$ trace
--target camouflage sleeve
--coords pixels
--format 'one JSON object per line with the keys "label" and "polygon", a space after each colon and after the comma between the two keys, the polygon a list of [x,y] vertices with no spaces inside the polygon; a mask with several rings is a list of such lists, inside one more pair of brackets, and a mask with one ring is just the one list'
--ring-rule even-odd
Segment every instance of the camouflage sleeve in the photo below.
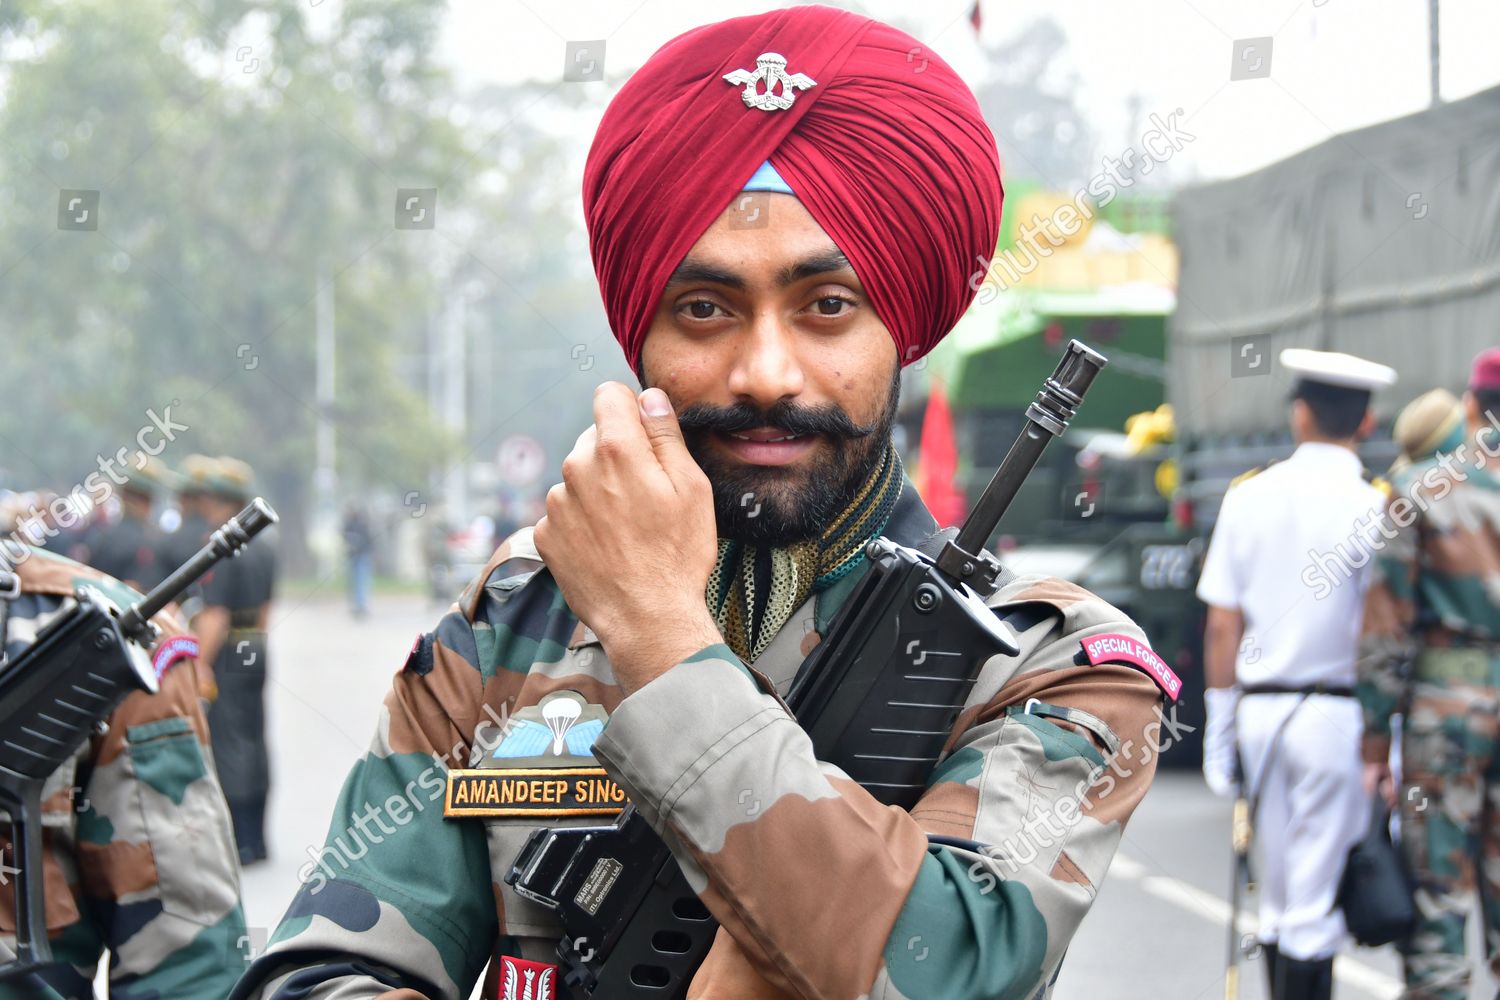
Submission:
{"label": "camouflage sleeve", "polygon": [[448,765],[465,766],[478,720],[482,683],[474,633],[464,615],[453,610],[420,642],[385,699],[372,743],[350,771],[337,801],[325,845],[299,872],[302,883],[270,941],[232,995],[237,1000],[349,1000],[378,997],[387,1000],[467,997],[488,959],[499,929],[485,836],[480,824],[445,822],[441,805]]}
{"label": "camouflage sleeve", "polygon": [[1412,627],[1416,616],[1415,601],[1423,510],[1404,490],[1397,489],[1389,502],[1382,522],[1386,538],[1377,548],[1371,582],[1365,595],[1358,654],[1356,690],[1364,715],[1363,757],[1367,761],[1380,764],[1388,759],[1392,716],[1404,710],[1406,673],[1413,647]]}
{"label": "camouflage sleeve", "polygon": [[133,693],[116,710],[94,756],[83,794],[77,828],[77,859],[81,894],[110,954],[110,996],[123,998],[167,996],[216,1000],[226,995],[244,968],[245,921],[240,899],[238,859],[229,814],[211,759],[206,721],[199,703],[191,661],[167,668],[158,694]]}
{"label": "camouflage sleeve", "polygon": [[[1045,989],[1111,860],[1126,819],[1144,793],[1156,765],[1145,735],[1158,716],[1158,690],[1143,673],[1120,665],[1076,666],[1081,637],[1105,630],[1145,639],[1110,608],[1075,588],[1065,595],[1072,607],[1024,632],[1022,656],[987,663],[951,747],[913,813],[882,805],[834,766],[816,760],[806,734],[725,645],[710,646],[621,701],[594,751],[672,847],[690,882],[760,975],[777,988],[796,997],[1030,997]],[[1105,773],[1128,750],[1130,767]],[[830,901],[845,918],[830,919]]]}

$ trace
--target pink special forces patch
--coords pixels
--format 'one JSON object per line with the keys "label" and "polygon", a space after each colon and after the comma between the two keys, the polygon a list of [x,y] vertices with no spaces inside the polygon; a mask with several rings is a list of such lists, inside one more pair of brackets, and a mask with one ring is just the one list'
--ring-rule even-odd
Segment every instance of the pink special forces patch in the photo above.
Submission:
{"label": "pink special forces patch", "polygon": [[156,648],[152,660],[158,682],[171,667],[182,660],[199,657],[199,643],[195,637],[184,635],[176,635],[161,641]]}
{"label": "pink special forces patch", "polygon": [[1091,666],[1106,662],[1124,662],[1140,668],[1151,677],[1171,700],[1175,701],[1180,694],[1182,682],[1172,669],[1145,643],[1125,634],[1108,633],[1081,639],[1081,644]]}

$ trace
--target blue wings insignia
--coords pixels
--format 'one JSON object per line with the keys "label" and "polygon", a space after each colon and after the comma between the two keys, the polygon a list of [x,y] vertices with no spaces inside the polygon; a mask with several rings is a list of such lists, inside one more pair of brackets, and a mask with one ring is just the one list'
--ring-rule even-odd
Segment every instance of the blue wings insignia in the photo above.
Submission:
{"label": "blue wings insignia", "polygon": [[565,735],[566,746],[569,753],[578,756],[591,756],[593,745],[604,729],[604,722],[598,719],[579,723],[570,728]]}
{"label": "blue wings insignia", "polygon": [[[528,720],[514,720],[510,730],[492,754],[493,759],[519,758],[545,755],[550,753],[553,745],[553,734],[550,728],[544,724]],[[569,728],[564,735],[564,742],[567,754],[577,756],[591,756],[594,743],[604,728],[604,721],[595,719],[579,723]]]}

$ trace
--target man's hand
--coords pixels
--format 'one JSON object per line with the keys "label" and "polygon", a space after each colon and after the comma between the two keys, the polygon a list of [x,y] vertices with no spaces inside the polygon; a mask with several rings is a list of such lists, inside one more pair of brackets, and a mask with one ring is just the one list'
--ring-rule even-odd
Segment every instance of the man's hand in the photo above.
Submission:
{"label": "man's hand", "polygon": [[1236,758],[1236,715],[1240,692],[1236,687],[1211,687],[1205,689],[1204,696],[1207,719],[1203,747],[1203,772],[1207,785],[1214,794],[1223,797],[1233,796],[1238,790]]}
{"label": "man's hand", "polygon": [[1363,767],[1363,787],[1367,797],[1380,793],[1388,809],[1394,809],[1396,804],[1396,794],[1391,770],[1388,763],[1365,763]]}
{"label": "man's hand", "polygon": [[627,695],[686,657],[723,639],[705,605],[705,590],[717,556],[717,533],[710,482],[688,452],[669,400],[660,389],[648,389],[638,397],[620,382],[601,384],[594,395],[594,424],[581,435],[562,465],[563,482],[548,490],[545,516],[535,527],[534,542],[572,611],[597,634]]}
{"label": "man's hand", "polygon": [[687,994],[687,1000],[788,1000],[789,995],[762,978],[729,933],[721,926],[718,930],[712,947],[691,981]]}

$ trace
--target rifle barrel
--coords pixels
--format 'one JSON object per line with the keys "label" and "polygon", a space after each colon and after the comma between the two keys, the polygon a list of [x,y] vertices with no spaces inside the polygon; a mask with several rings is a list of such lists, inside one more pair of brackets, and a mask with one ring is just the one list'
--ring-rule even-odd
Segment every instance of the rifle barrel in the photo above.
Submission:
{"label": "rifle barrel", "polygon": [[207,543],[195,554],[121,616],[121,626],[127,635],[133,635],[145,628],[150,619],[201,577],[220,559],[237,555],[255,535],[278,521],[278,515],[263,498],[255,497],[247,506],[212,533]]}
{"label": "rifle barrel", "polygon": [[1047,444],[1066,430],[1086,392],[1107,361],[1105,357],[1077,340],[1071,340],[1056,368],[1026,411],[1026,426],[1003,460],[954,541],[955,546],[969,553],[982,552],[1029,473],[1039,460]]}

